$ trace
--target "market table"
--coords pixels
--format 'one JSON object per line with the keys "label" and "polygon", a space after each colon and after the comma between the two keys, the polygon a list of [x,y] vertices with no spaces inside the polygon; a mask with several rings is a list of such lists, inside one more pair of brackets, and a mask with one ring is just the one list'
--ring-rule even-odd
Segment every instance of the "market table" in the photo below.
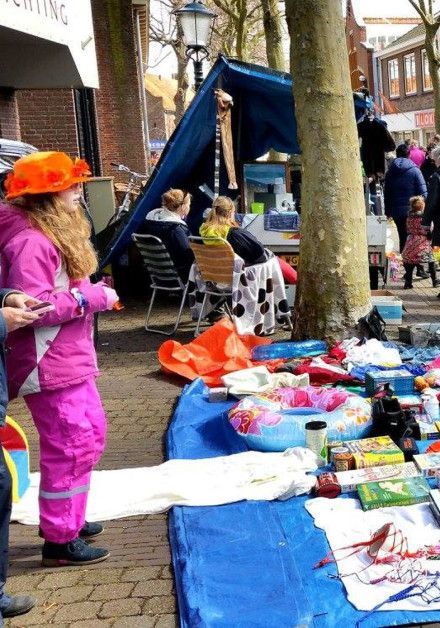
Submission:
{"label": "market table", "polygon": [[[311,518],[303,506],[309,495],[284,501],[260,502],[244,502],[214,507],[175,507],[169,517],[169,530],[180,615],[180,626],[185,627],[284,628],[298,626],[331,627],[354,626],[366,613],[355,609],[347,600],[343,583],[328,576],[337,572],[334,564],[315,571],[311,568],[328,553],[329,547],[323,532],[315,528]],[[246,446],[227,422],[225,414],[233,402],[209,403],[205,386],[201,380],[197,380],[183,390],[167,434],[168,458],[204,458],[235,453],[246,450]],[[440,619],[438,612],[379,611],[363,621],[362,628],[435,622]]]}

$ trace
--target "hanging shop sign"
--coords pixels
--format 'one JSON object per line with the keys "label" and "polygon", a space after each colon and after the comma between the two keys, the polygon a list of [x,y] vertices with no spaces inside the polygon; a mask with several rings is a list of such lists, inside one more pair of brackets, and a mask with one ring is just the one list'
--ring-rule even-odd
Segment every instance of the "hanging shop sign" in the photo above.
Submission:
{"label": "hanging shop sign", "polygon": [[90,0],[0,0],[0,87],[25,88],[85,87],[99,87],[92,15]]}

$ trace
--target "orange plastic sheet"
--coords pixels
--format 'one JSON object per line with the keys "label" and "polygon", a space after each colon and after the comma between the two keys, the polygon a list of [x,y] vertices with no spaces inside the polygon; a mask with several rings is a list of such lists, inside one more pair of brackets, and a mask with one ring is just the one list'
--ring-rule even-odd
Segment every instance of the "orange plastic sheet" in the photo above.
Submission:
{"label": "orange plastic sheet", "polygon": [[[166,340],[158,350],[158,359],[164,371],[178,374],[191,381],[199,377],[209,386],[216,386],[221,385],[221,375],[261,364],[251,360],[251,351],[254,346],[264,344],[271,344],[271,339],[252,336],[239,336],[236,332],[233,324],[230,320],[225,318],[216,323],[191,342],[185,345],[173,340]],[[263,363],[271,370],[283,362],[283,360],[274,360]]]}

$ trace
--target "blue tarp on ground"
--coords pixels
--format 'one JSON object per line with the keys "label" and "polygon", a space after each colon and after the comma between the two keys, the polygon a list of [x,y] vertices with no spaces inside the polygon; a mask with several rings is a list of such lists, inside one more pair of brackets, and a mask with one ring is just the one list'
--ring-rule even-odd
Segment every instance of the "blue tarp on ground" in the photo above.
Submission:
{"label": "blue tarp on ground", "polygon": [[[213,189],[216,110],[214,91],[219,86],[234,97],[232,118],[235,164],[254,160],[263,155],[271,148],[281,152],[292,154],[299,153],[291,78],[289,74],[274,71],[268,68],[228,59],[220,55],[169,141],[155,170],[145,188],[128,223],[112,242],[105,255],[101,267],[105,266],[129,244],[131,237],[149,211],[159,206],[162,193],[171,187],[187,189],[194,195],[192,217],[194,224],[189,220],[189,226],[197,228],[201,212],[210,202],[198,189],[199,185],[206,183]],[[226,175],[222,159],[221,176],[221,194],[228,194]],[[365,101],[355,97],[356,118],[365,110]]]}
{"label": "blue tarp on ground", "polygon": [[[334,564],[313,572],[312,566],[326,555],[329,549],[324,533],[314,527],[310,516],[304,508],[305,496],[282,502],[245,502],[215,507],[175,507],[170,514],[169,529],[180,614],[180,625],[185,628],[292,628],[296,626],[322,628],[353,627],[365,613],[355,610],[347,600],[342,582],[328,578],[328,573],[336,573]],[[197,380],[184,389],[167,434],[168,458],[203,458],[240,452],[247,448],[226,421],[225,414],[232,403],[208,403],[206,390],[201,380]],[[439,621],[439,612],[387,612],[376,613],[362,623],[360,628],[367,628]]]}

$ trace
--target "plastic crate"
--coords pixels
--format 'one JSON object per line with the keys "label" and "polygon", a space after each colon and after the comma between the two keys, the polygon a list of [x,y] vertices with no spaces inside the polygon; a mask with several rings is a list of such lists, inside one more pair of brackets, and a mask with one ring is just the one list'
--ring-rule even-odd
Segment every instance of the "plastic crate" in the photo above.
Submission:
{"label": "plastic crate", "polygon": [[366,391],[369,395],[373,395],[379,386],[389,383],[396,395],[409,395],[414,393],[414,376],[404,369],[398,370],[394,370],[366,373],[365,382]]}
{"label": "plastic crate", "polygon": [[269,212],[264,213],[264,229],[268,231],[295,232],[299,232],[300,218],[297,212],[285,212],[279,213],[273,210]]}

